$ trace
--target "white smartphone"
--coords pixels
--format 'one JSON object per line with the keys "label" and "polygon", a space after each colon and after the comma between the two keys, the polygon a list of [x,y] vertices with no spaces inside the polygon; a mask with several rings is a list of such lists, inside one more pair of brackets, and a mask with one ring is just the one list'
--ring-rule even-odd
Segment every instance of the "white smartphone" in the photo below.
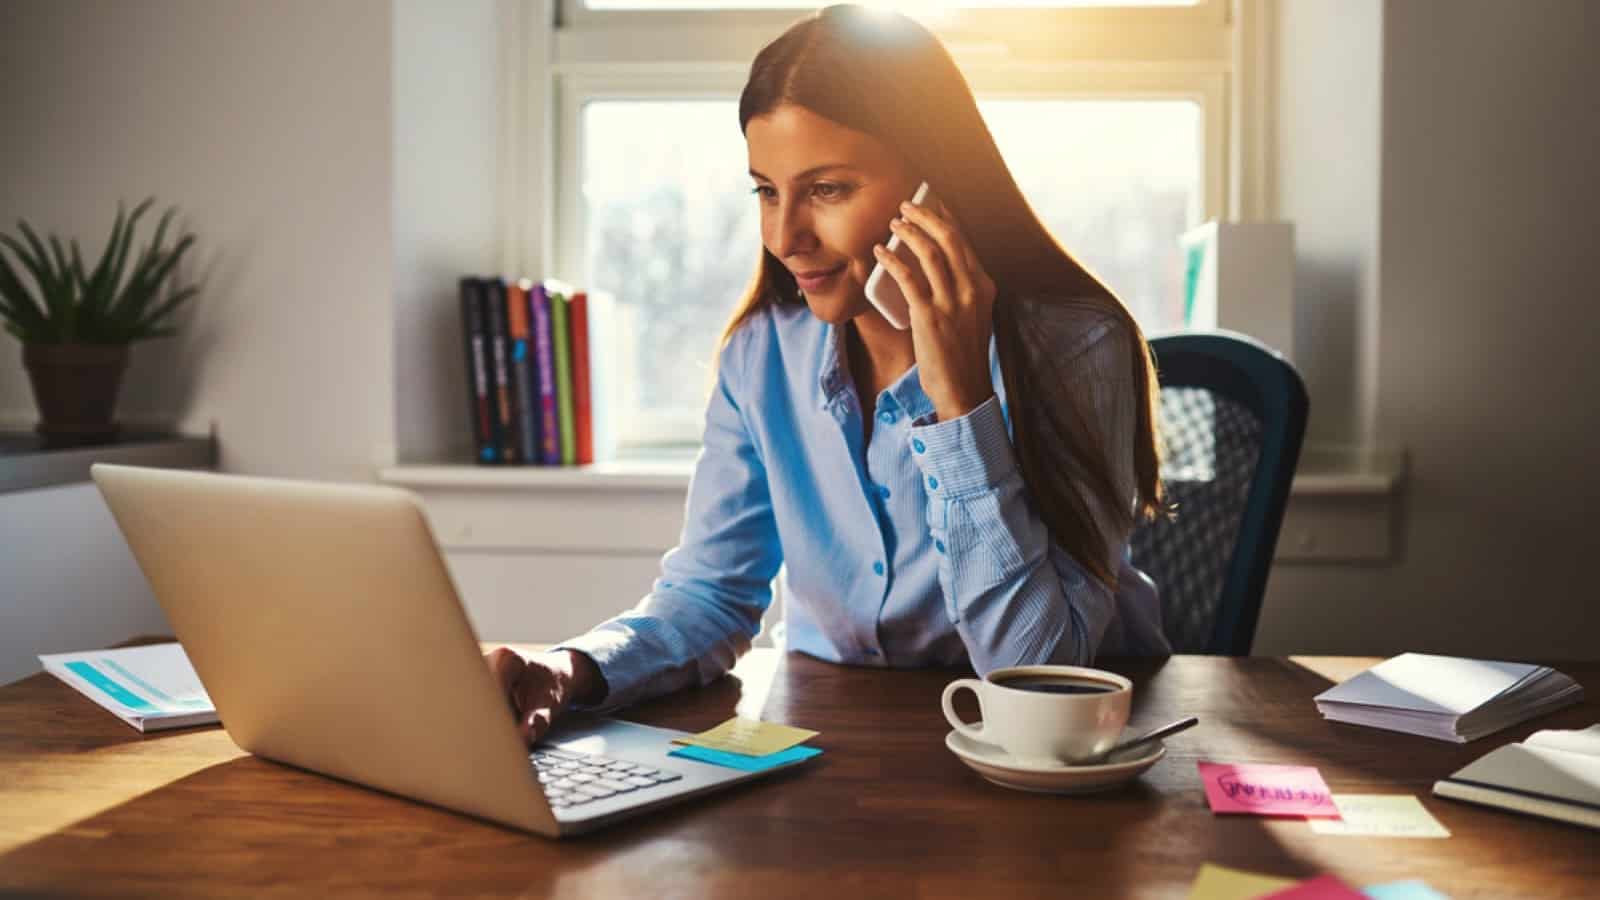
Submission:
{"label": "white smartphone", "polygon": [[[892,326],[900,330],[910,328],[909,305],[897,281],[879,263],[874,266],[866,282],[864,292],[869,300]],[[920,265],[913,251],[902,242],[898,234],[892,234],[885,245],[887,250],[915,269],[920,269]],[[926,207],[942,214],[943,208],[927,183],[923,181],[910,199],[911,204]]]}

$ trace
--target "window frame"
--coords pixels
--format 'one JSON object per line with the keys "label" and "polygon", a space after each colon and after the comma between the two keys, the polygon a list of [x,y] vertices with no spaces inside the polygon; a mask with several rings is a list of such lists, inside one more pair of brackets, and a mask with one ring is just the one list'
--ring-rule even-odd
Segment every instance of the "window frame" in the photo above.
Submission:
{"label": "window frame", "polygon": [[[806,10],[590,11],[578,0],[513,0],[506,45],[507,100],[519,126],[501,135],[505,152],[525,168],[502,166],[503,196],[523,198],[502,219],[504,265],[582,284],[586,225],[578,170],[583,150],[580,123],[583,104],[592,100],[736,99],[757,51]],[[1091,100],[1189,100],[1201,106],[1201,220],[1233,220],[1259,211],[1267,197],[1255,168],[1262,163],[1265,106],[1240,88],[1255,83],[1237,73],[1264,51],[1259,26],[1243,33],[1232,25],[1242,6],[1252,17],[1264,11],[1265,0],[1203,0],[1190,7],[1000,9],[958,12],[935,30],[961,65],[974,93],[985,99]],[[700,410],[691,416],[650,413],[613,424],[619,450],[627,452],[699,443]],[[1242,107],[1252,120],[1242,124],[1234,111]],[[1024,33],[1034,36],[1026,46],[1013,38]]]}

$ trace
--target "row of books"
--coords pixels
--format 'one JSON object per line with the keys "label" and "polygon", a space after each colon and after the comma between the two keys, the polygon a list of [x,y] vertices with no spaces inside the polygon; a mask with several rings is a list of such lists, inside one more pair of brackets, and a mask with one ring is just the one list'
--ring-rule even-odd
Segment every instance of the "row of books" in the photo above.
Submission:
{"label": "row of books", "polygon": [[574,465],[594,462],[589,306],[588,293],[558,283],[498,277],[469,276],[460,278],[460,303],[476,460],[481,464]]}

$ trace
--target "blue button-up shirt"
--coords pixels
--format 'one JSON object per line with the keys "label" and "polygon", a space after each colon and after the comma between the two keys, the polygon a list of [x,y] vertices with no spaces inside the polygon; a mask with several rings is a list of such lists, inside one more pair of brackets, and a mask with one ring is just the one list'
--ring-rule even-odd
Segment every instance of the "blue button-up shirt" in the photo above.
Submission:
{"label": "blue button-up shirt", "polygon": [[664,556],[661,575],[636,607],[559,646],[584,652],[596,662],[608,685],[607,709],[717,678],[750,646],[772,597],[772,581],[784,567],[783,647],[833,662],[882,667],[970,664],[978,671],[1028,663],[1088,664],[1097,652],[1167,653],[1154,586],[1127,562],[1126,535],[1118,535],[1119,587],[1115,594],[1052,541],[1027,496],[1009,438],[1004,388],[991,342],[994,396],[961,418],[940,423],[913,367],[875,398],[876,422],[866,440],[862,408],[844,359],[843,332],[798,305],[773,306],[746,320],[725,346],[706,416],[704,442],[690,485],[680,544]]}

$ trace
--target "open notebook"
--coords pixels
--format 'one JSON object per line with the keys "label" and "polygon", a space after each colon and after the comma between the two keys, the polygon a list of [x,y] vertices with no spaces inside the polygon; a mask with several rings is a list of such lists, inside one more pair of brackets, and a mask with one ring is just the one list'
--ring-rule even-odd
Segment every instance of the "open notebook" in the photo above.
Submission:
{"label": "open notebook", "polygon": [[1412,653],[1405,653],[1387,660],[1319,694],[1315,699],[1319,711],[1329,720],[1415,734],[1460,743],[1470,741],[1525,720],[1582,700],[1583,688],[1567,676],[1547,666]]}
{"label": "open notebook", "polygon": [[1435,784],[1432,791],[1437,795],[1570,822],[1600,829],[1600,723],[1583,730],[1540,730],[1522,742],[1502,746]]}

